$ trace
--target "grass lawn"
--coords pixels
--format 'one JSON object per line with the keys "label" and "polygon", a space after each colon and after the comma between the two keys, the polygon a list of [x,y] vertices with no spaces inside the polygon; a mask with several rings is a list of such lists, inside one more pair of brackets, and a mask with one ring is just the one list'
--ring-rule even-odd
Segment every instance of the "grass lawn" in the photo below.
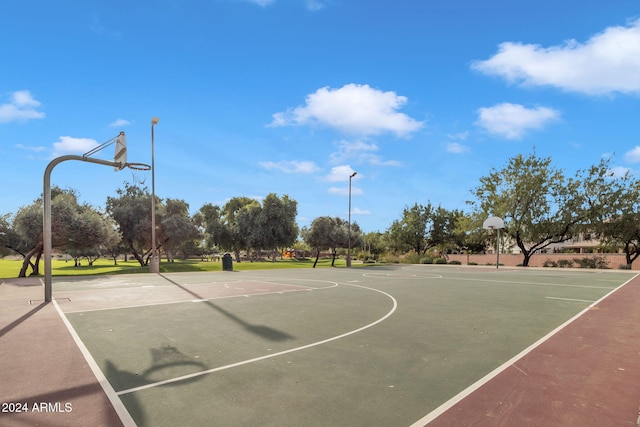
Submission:
{"label": "grass lawn", "polygon": [[[52,265],[52,276],[94,275],[107,274],[118,274],[149,273],[149,266],[141,267],[137,261],[119,261],[115,266],[112,259],[100,259],[94,262],[94,266],[88,266],[86,260],[82,260],[82,266],[75,268],[72,261],[65,262],[64,260],[54,259]],[[309,268],[313,266],[314,259],[294,260],[287,259],[274,262],[249,262],[233,263],[233,269],[238,271],[294,268]],[[219,260],[215,262],[194,260],[177,260],[173,263],[161,262],[160,267],[160,272],[214,271],[222,271],[222,264]],[[22,265],[22,260],[0,259],[0,279],[17,277]],[[317,267],[331,267],[331,259],[319,259]],[[345,267],[345,259],[336,259],[335,267]],[[40,269],[41,275],[44,271],[44,263],[40,262]],[[353,266],[363,265],[354,261]]]}

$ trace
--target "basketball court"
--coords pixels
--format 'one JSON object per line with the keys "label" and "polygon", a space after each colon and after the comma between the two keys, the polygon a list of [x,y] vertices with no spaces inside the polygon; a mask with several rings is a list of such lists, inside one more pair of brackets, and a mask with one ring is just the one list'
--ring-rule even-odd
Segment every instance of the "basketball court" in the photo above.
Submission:
{"label": "basketball court", "polygon": [[[41,283],[5,281],[0,287],[0,404],[26,402],[27,412],[6,405],[0,415],[2,425],[87,425],[87,417],[94,417],[93,425],[188,426],[284,426],[561,425],[598,425],[575,421],[606,419],[613,425],[637,425],[640,392],[636,386],[640,375],[637,297],[640,280],[630,271],[525,269],[416,265],[342,269],[316,269],[205,273],[183,273],[53,278],[53,304],[44,304]],[[56,410],[36,412],[32,406],[43,403]],[[51,379],[64,374],[68,379]]]}

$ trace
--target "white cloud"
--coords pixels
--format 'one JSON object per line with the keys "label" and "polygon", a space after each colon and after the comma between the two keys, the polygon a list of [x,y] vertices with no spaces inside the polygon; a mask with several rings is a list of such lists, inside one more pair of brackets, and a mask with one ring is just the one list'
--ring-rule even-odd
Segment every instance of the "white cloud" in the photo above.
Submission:
{"label": "white cloud", "polygon": [[247,1],[247,2],[256,4],[262,7],[265,7],[275,3],[275,0],[244,0]]}
{"label": "white cloud", "polygon": [[113,127],[117,127],[126,126],[131,124],[131,122],[127,120],[119,118],[110,124],[109,126]]}
{"label": "white cloud", "polygon": [[69,154],[82,154],[87,152],[99,145],[96,140],[88,138],[75,138],[68,136],[61,136],[59,141],[54,143],[53,157]]}
{"label": "white cloud", "polygon": [[611,168],[608,172],[610,173],[612,177],[616,177],[618,178],[623,177],[628,173],[630,173],[630,168],[623,167],[619,166],[618,166]]}
{"label": "white cloud", "polygon": [[397,110],[407,103],[407,97],[399,96],[394,92],[383,92],[366,85],[348,84],[338,89],[326,87],[321,88],[306,97],[306,105],[287,110],[273,115],[273,120],[270,126],[285,126],[317,124],[335,129],[346,134],[361,135],[374,135],[386,132],[394,133],[398,136],[406,136],[416,131],[422,127],[422,123]]}
{"label": "white cloud", "polygon": [[541,129],[547,124],[553,121],[558,120],[560,116],[559,112],[551,108],[545,107],[537,107],[530,109],[518,104],[502,103],[491,107],[485,107],[478,109],[479,118],[476,124],[482,127],[489,132],[495,134],[502,136],[508,139],[519,139],[529,130]]}
{"label": "white cloud", "polygon": [[383,160],[381,156],[373,153],[379,150],[379,148],[375,143],[367,143],[361,140],[353,141],[342,140],[338,142],[338,151],[330,154],[330,161],[333,163],[339,163],[354,159],[360,163],[366,163],[378,166],[401,166],[401,162],[393,160]]}
{"label": "white cloud", "polygon": [[507,42],[500,44],[498,53],[487,60],[474,62],[471,67],[486,74],[500,76],[513,83],[521,82],[526,85],[540,85],[553,86],[564,90],[592,94],[627,93],[640,94],[640,18],[626,26],[618,26],[610,27],[592,37],[583,44],[572,39],[559,46],[543,47],[538,45]]}
{"label": "white cloud", "polygon": [[321,169],[313,162],[309,161],[284,161],[274,162],[268,161],[270,162],[260,162],[259,165],[268,170],[277,170],[281,171],[285,173],[299,173],[308,174],[316,172]]}
{"label": "white cloud", "polygon": [[[332,182],[343,182],[348,181],[350,176],[355,172],[349,165],[344,165],[338,166],[332,168],[330,173],[324,178],[325,181]],[[357,175],[353,179],[358,179],[362,175]]]}
{"label": "white cloud", "polygon": [[11,96],[11,101],[8,103],[0,104],[0,123],[7,123],[17,121],[24,121],[34,119],[40,119],[45,117],[45,113],[36,110],[42,104],[34,98],[29,91],[23,90],[14,92]]}
{"label": "white cloud", "polygon": [[318,11],[324,9],[325,5],[323,1],[317,0],[306,0],[307,9],[311,11]]}
{"label": "white cloud", "polygon": [[46,147],[42,146],[26,146],[22,144],[16,144],[15,147],[20,149],[23,150],[35,152],[41,152],[46,151]]}
{"label": "white cloud", "polygon": [[368,210],[364,210],[357,208],[352,208],[351,213],[353,215],[369,215],[372,213]]}
{"label": "white cloud", "polygon": [[447,145],[446,150],[451,153],[456,154],[462,154],[467,152],[471,149],[467,146],[456,142],[449,142]]}
{"label": "white cloud", "polygon": [[360,157],[362,161],[375,166],[384,166],[401,167],[403,166],[402,162],[395,160],[384,160],[379,156],[371,154],[364,154]]}
{"label": "white cloud", "polygon": [[[348,196],[349,192],[349,187],[347,186],[345,187],[331,187],[328,189],[328,193],[331,194],[344,196]],[[352,196],[355,195],[359,195],[363,194],[363,193],[362,189],[358,188],[359,187],[352,186]]]}
{"label": "white cloud", "polygon": [[465,140],[469,137],[470,133],[471,132],[467,130],[467,131],[460,132],[455,134],[449,134],[447,135],[449,139],[455,140],[459,140],[461,141]]}
{"label": "white cloud", "polygon": [[640,163],[640,145],[639,145],[628,151],[624,154],[624,160],[629,163]]}

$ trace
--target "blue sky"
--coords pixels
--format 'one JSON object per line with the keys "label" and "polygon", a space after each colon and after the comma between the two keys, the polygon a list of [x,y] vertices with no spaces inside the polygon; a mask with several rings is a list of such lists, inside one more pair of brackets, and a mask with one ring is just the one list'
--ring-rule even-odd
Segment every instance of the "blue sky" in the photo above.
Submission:
{"label": "blue sky", "polygon": [[[3,6],[0,51],[0,144],[2,192],[0,214],[12,213],[41,195],[44,168],[56,155],[81,154],[125,131],[130,162],[151,163],[150,121],[154,116],[160,119],[155,128],[156,193],[161,197],[185,199],[194,213],[206,202],[221,205],[234,196],[264,197],[267,193],[287,194],[298,202],[298,222],[303,227],[322,214],[347,218],[349,174],[358,171],[352,182],[352,218],[366,231],[384,231],[408,204],[431,202],[449,209],[464,209],[479,178],[521,152],[548,156],[570,175],[609,156],[616,172],[640,171],[640,0],[553,1],[279,0],[107,0],[64,1],[24,0]],[[115,171],[107,166],[68,161],[55,167],[52,183],[78,191],[81,201],[100,207],[126,182],[150,183],[150,172]],[[95,156],[109,160],[114,150],[112,146]]]}

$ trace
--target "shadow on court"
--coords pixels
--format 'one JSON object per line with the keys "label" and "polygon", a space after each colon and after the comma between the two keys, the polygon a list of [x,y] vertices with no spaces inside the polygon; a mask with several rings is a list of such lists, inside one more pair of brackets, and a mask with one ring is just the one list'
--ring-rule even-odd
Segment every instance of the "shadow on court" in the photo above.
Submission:
{"label": "shadow on court", "polygon": [[[121,390],[129,390],[133,389],[157,382],[156,374],[163,375],[162,372],[174,372],[175,375],[186,370],[195,372],[207,370],[210,367],[201,362],[196,361],[181,352],[178,348],[171,346],[163,347],[150,349],[152,362],[151,366],[143,372],[139,374],[119,369],[112,361],[108,360],[106,362],[105,374],[115,388]],[[138,400],[134,393],[128,392],[119,397],[126,402],[128,411],[135,420],[138,426],[143,426],[147,425],[147,417],[143,407]],[[203,377],[196,376],[194,377],[186,378],[178,382],[172,382],[162,385],[167,386],[190,383],[197,381]]]}
{"label": "shadow on court", "polygon": [[31,317],[47,305],[47,303],[43,302],[37,306],[17,319],[1,329],[0,330],[0,337],[1,337],[12,330]]}
{"label": "shadow on court", "polygon": [[159,273],[158,275],[167,281],[178,287],[193,296],[207,305],[243,327],[248,331],[263,338],[273,341],[277,341],[280,342],[294,339],[295,337],[282,331],[263,325],[254,325],[249,323],[216,305],[195,292],[181,285],[163,274]]}

